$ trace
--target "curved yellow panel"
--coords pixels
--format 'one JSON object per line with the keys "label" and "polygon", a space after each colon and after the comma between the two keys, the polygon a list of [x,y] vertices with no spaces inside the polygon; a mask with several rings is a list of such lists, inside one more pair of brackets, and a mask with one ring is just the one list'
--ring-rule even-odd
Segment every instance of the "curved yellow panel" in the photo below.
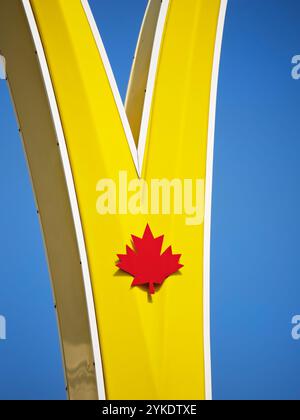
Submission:
{"label": "curved yellow panel", "polygon": [[[110,178],[119,187],[120,172],[126,171],[129,180],[138,178],[124,126],[107,73],[104,57],[100,54],[84,9],[80,0],[30,0],[43,44],[61,116],[77,194],[87,250],[95,303],[107,395],[108,399],[205,399],[205,372],[203,327],[203,219],[191,221],[186,214],[132,214],[100,215],[95,208],[99,192],[95,191],[100,180]],[[149,185],[153,179],[179,180],[182,184],[206,179],[206,158],[211,79],[220,0],[170,0],[157,69],[146,141],[142,177]],[[181,253],[184,266],[180,276],[171,276],[151,299],[143,289],[130,287],[132,278],[120,275],[116,268],[116,254],[123,253],[132,233],[141,237],[148,222],[155,236],[165,234],[165,246],[172,245],[175,252]],[[197,191],[201,195],[204,208],[204,195],[199,181]]]}

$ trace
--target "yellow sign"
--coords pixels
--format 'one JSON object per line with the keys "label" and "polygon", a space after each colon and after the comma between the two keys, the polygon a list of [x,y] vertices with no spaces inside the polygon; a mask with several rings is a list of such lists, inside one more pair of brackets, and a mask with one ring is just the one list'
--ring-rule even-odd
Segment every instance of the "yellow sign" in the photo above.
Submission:
{"label": "yellow sign", "polygon": [[[87,1],[83,0],[0,0],[0,52],[6,59],[8,80],[14,101],[31,173],[44,235],[57,309],[69,395],[71,399],[92,398],[129,399],[211,399],[209,307],[209,265],[212,164],[217,83],[223,29],[227,0],[150,0],[139,39],[125,107],[122,103],[104,47]],[[173,245],[173,254],[182,254],[183,269],[180,276],[173,276],[150,298],[143,288],[130,287],[132,279],[116,270],[116,254],[123,252],[132,234],[141,238],[148,224],[155,237],[164,235],[165,243]]]}

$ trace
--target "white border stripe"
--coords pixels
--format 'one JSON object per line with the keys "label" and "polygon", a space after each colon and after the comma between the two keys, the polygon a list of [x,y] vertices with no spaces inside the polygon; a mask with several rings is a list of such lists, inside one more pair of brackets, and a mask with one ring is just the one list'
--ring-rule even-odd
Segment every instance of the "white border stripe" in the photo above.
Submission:
{"label": "white border stripe", "polygon": [[70,164],[62,125],[49,71],[42,44],[30,2],[30,0],[22,0],[23,6],[28,20],[38,57],[42,73],[49,102],[52,117],[59,145],[68,191],[76,233],[81,261],[85,291],[87,302],[87,307],[91,333],[92,347],[95,365],[98,394],[100,400],[105,400],[105,391],[101,355],[96,317],[95,312],[93,294],[91,284],[88,261],[80,215],[71,168]]}
{"label": "white border stripe", "polygon": [[5,57],[0,54],[0,80],[6,80],[6,62]]}
{"label": "white border stripe", "polygon": [[110,84],[125,132],[127,140],[139,177],[141,177],[142,173],[147,136],[152,103],[157,70],[159,57],[169,4],[170,0],[162,0],[162,3],[159,16],[150,64],[148,79],[142,118],[141,127],[139,138],[138,149],[136,147],[124,105],[122,101],[112,69],[96,23],[89,5],[88,0],[80,0],[84,9],[89,23],[109,80]]}
{"label": "white border stripe", "polygon": [[203,293],[204,303],[204,342],[205,364],[205,377],[206,399],[212,401],[212,377],[211,354],[210,303],[210,283],[211,229],[212,196],[213,176],[214,145],[215,139],[216,108],[217,104],[217,96],[219,76],[219,72],[221,55],[223,36],[228,0],[221,0],[221,1],[215,47],[211,89],[209,122],[207,156],[206,181],[205,206],[204,243],[204,289]]}
{"label": "white border stripe", "polygon": [[[152,0],[148,0],[148,2],[144,16],[140,30],[137,43],[131,68],[130,76],[127,88],[125,101],[124,105],[128,102],[129,88],[131,85],[131,84],[135,62],[138,52],[140,44],[141,44],[141,39],[147,16],[149,12],[150,7]],[[125,107],[125,113],[126,111],[126,105]]]}
{"label": "white border stripe", "polygon": [[99,30],[92,12],[88,2],[88,0],[81,0],[81,2],[88,20],[90,26],[97,46],[106,72],[115,101],[117,106],[122,123],[130,150],[138,175],[140,176],[140,171],[137,150],[130,125],[127,117],[124,105],[122,101],[120,93],[112,70],[111,65],[106,52]]}
{"label": "white border stripe", "polygon": [[169,7],[170,0],[162,0],[162,4],[161,7],[155,36],[154,41],[152,54],[151,58],[145,99],[142,118],[141,127],[138,145],[138,153],[139,165],[141,173],[140,175],[142,175],[146,146],[148,130],[154,91],[155,84],[159,59],[165,26]]}

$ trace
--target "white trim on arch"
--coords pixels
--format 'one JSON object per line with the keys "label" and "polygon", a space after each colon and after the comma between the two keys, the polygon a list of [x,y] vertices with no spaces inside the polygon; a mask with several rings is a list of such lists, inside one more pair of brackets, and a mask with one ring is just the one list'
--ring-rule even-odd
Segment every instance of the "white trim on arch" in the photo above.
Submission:
{"label": "white trim on arch", "polygon": [[221,55],[224,29],[228,0],[221,0],[215,47],[211,87],[210,103],[209,122],[208,137],[207,154],[206,181],[204,231],[204,288],[203,292],[204,306],[204,342],[205,364],[205,377],[206,399],[212,401],[212,377],[211,354],[211,336],[210,319],[211,315],[210,296],[210,285],[211,235],[212,192],[213,182],[213,167],[214,153],[215,131],[216,118],[217,96],[219,77],[219,72]]}
{"label": "white trim on arch", "polygon": [[104,46],[99,30],[92,12],[88,2],[88,0],[81,0],[81,2],[88,20],[90,26],[97,46],[106,72],[119,113],[125,133],[126,137],[130,150],[138,175],[140,175],[140,171],[138,159],[137,151],[135,143],[131,129],[120,94],[111,65]]}
{"label": "white trim on arch", "polygon": [[158,21],[157,26],[156,32],[154,40],[153,49],[151,58],[145,99],[142,118],[141,127],[138,145],[138,158],[140,170],[141,171],[140,176],[142,173],[143,167],[146,148],[147,137],[151,112],[152,103],[159,58],[167,16],[169,8],[170,0],[163,0],[162,3]]}
{"label": "white trim on arch", "polygon": [[94,38],[106,71],[115,100],[122,122],[125,132],[127,140],[138,175],[141,177],[142,173],[148,128],[156,76],[159,57],[165,24],[170,1],[168,0],[162,0],[162,2],[156,32],[151,59],[144,106],[140,133],[139,137],[138,148],[136,147],[132,132],[120,94],[105,48],[91,9],[87,0],[81,0],[85,12],[93,33]]}
{"label": "white trim on arch", "polygon": [[1,80],[5,80],[6,78],[6,62],[5,57],[0,54],[0,78]]}
{"label": "white trim on arch", "polygon": [[49,102],[52,117],[58,141],[59,141],[61,157],[65,174],[68,191],[74,222],[82,268],[88,315],[90,327],[93,354],[94,358],[98,395],[100,400],[105,400],[105,389],[99,338],[91,282],[87,255],[80,215],[74,183],[62,124],[50,75],[45,55],[39,33],[30,2],[30,0],[22,0],[23,5],[32,35],[41,69]]}

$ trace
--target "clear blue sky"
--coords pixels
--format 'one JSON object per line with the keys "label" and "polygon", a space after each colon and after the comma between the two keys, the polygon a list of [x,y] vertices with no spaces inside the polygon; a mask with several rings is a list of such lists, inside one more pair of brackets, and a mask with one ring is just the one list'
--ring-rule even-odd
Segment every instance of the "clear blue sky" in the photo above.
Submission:
{"label": "clear blue sky", "polygon": [[230,0],[225,30],[219,87],[216,135],[212,227],[212,275],[211,279],[213,388],[215,398],[287,398],[300,399],[300,343],[291,339],[291,320],[294,314],[300,314],[300,260],[299,255],[300,215],[300,117],[300,82],[291,78],[291,58],[300,52],[300,2],[296,0]]}
{"label": "clear blue sky", "polygon": [[[214,174],[212,232],[212,357],[214,398],[300,398],[300,343],[291,340],[291,320],[294,314],[300,314],[300,260],[299,256],[300,212],[300,138],[300,82],[291,79],[291,58],[300,52],[299,0],[230,0],[225,28],[218,98]],[[0,181],[1,195],[0,218],[0,313],[8,318],[8,340],[0,343],[0,398],[65,398],[64,384],[55,317],[45,257],[28,174],[22,148],[5,84],[0,82]],[[105,44],[121,93],[124,98],[135,45],[147,0],[90,0],[91,4]]]}

